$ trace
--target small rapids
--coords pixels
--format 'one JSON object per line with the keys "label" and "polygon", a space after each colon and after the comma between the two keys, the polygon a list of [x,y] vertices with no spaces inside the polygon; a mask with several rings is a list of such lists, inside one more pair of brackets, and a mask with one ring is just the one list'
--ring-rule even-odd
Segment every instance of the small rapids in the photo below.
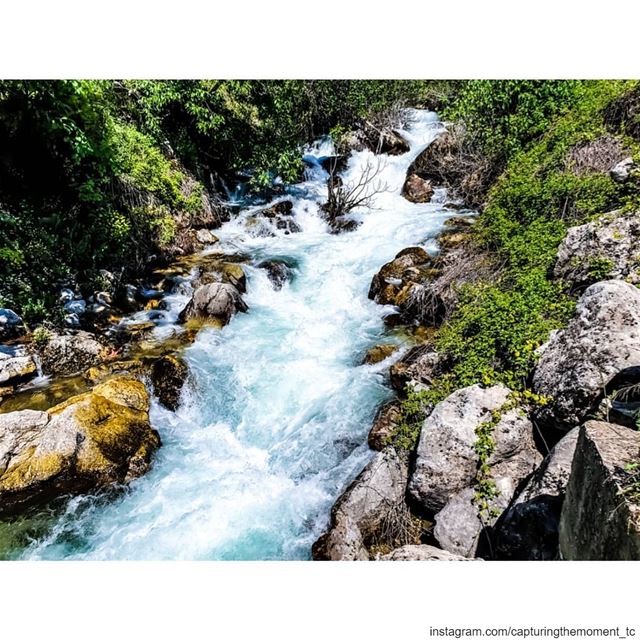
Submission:
{"label": "small rapids", "polygon": [[[353,212],[362,223],[355,231],[332,235],[318,208],[327,196],[326,175],[318,160],[334,152],[328,138],[306,149],[307,181],[287,188],[299,234],[277,230],[274,237],[252,233],[247,219],[260,207],[250,207],[215,232],[220,239],[214,250],[247,255],[247,314],[238,314],[224,330],[203,329],[184,354],[191,371],[181,407],[174,414],[153,401],[150,417],[163,442],[151,471],[114,499],[88,496],[71,499],[49,528],[23,551],[22,559],[309,559],[313,542],[327,526],[333,502],[372,456],[365,440],[377,408],[392,395],[385,381],[389,361],[376,365],[360,365],[365,351],[377,342],[397,340],[385,328],[383,317],[393,310],[367,300],[372,275],[404,247],[419,244],[433,252],[436,248],[434,239],[452,213],[443,207],[445,193],[439,190],[430,204],[412,204],[400,195],[408,166],[443,128],[433,112],[413,111],[404,134],[412,149],[401,156],[376,156],[367,151],[353,152],[342,175],[345,183],[356,181],[368,164],[381,162],[379,179],[386,189],[375,195],[372,207]],[[254,265],[280,258],[293,267],[293,279],[276,291],[264,270]],[[191,291],[187,282],[169,298],[168,322],[156,331],[168,331]]]}

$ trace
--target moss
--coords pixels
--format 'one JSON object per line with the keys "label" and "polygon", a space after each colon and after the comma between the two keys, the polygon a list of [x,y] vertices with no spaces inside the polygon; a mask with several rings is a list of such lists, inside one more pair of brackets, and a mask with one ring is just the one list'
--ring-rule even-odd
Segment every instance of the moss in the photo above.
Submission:
{"label": "moss", "polygon": [[42,454],[36,454],[36,446],[27,448],[16,460],[11,460],[11,465],[0,478],[0,491],[13,493],[26,490],[37,484],[48,481],[63,473],[69,466],[69,457],[57,452]]}

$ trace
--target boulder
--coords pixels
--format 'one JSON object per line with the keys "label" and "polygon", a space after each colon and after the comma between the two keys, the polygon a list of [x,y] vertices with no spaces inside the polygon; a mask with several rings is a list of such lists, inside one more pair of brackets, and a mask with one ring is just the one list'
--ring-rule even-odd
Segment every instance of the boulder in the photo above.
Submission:
{"label": "boulder", "polygon": [[408,176],[403,187],[403,196],[412,203],[426,203],[430,201],[433,195],[434,191],[433,187],[430,182],[413,173]]}
{"label": "boulder", "polygon": [[495,480],[497,495],[492,499],[488,501],[487,508],[481,511],[478,506],[477,501],[476,490],[471,487],[464,489],[456,494],[449,500],[444,508],[435,515],[434,535],[440,546],[446,551],[469,558],[475,557],[476,553],[487,553],[491,556],[491,547],[492,527],[509,503],[516,488],[513,477],[500,477]]}
{"label": "boulder", "polygon": [[403,511],[408,469],[407,462],[401,459],[393,448],[388,448],[376,455],[338,500],[332,509],[331,524],[328,532],[324,534],[314,543],[312,551],[314,560],[364,560],[369,559],[368,547],[383,542],[380,537],[394,533],[386,531]]}
{"label": "boulder", "polygon": [[182,389],[188,374],[188,367],[184,362],[174,355],[166,355],[154,361],[151,366],[149,374],[155,393],[160,403],[169,410],[174,411],[178,408]]}
{"label": "boulder", "polygon": [[[634,488],[637,495],[638,472],[637,467],[640,456],[640,433],[621,426],[603,422],[589,421],[580,428],[570,475],[560,519],[559,543],[561,558],[568,560],[640,560],[640,505],[637,499],[629,496],[629,490]],[[635,471],[630,471],[630,464],[636,465]]]}
{"label": "boulder", "polygon": [[73,397],[47,411],[24,410],[0,415],[0,513],[16,513],[35,503],[43,504],[59,496],[78,494],[104,487],[127,482],[145,473],[149,467],[153,453],[160,445],[159,435],[150,427],[148,414],[149,400],[144,385],[139,381],[120,377],[101,384],[88,393]]}
{"label": "boulder", "polygon": [[480,461],[475,445],[478,437],[476,430],[489,421],[497,420],[492,430],[493,450],[487,462],[493,479],[510,478],[514,487],[537,467],[542,457],[535,448],[532,423],[518,406],[500,413],[510,399],[511,392],[504,386],[498,385],[483,389],[479,384],[456,391],[437,405],[423,423],[417,448],[415,467],[409,483],[409,491],[421,508],[428,512],[439,512],[453,496],[463,490],[474,485]]}
{"label": "boulder", "polygon": [[24,347],[0,347],[0,387],[13,386],[20,384],[36,376],[37,372],[37,366],[32,356],[28,353]]}
{"label": "boulder", "polygon": [[388,128],[378,129],[371,127],[366,132],[369,146],[374,153],[380,153],[390,155],[400,155],[410,151],[410,145],[397,131]]}
{"label": "boulder", "polygon": [[368,436],[368,443],[370,448],[374,450],[381,451],[387,446],[389,439],[395,431],[402,418],[402,411],[401,404],[397,401],[383,405],[378,412]]}
{"label": "boulder", "polygon": [[496,551],[499,558],[517,560],[554,560],[558,553],[558,535],[560,515],[573,460],[579,430],[577,426],[561,439],[546,457],[542,464],[506,511],[498,524],[496,539]]}
{"label": "boulder", "polygon": [[422,544],[418,545],[406,545],[394,550],[387,554],[377,557],[376,560],[383,561],[469,561],[474,559],[456,555],[444,550],[430,545]]}
{"label": "boulder", "polygon": [[590,286],[579,300],[573,317],[566,328],[554,334],[541,350],[541,355],[533,373],[533,387],[535,392],[548,398],[549,402],[537,411],[536,416],[541,422],[567,431],[580,424],[593,409],[606,385],[623,370],[640,365],[640,289],[621,281],[603,281]]}
{"label": "boulder", "polygon": [[194,279],[192,283],[193,288],[196,289],[203,285],[217,282],[222,283],[231,284],[241,293],[246,293],[246,275],[241,265],[234,262],[219,261],[221,262],[207,264]]}
{"label": "boulder", "polygon": [[43,372],[47,375],[72,375],[86,370],[103,362],[106,358],[107,350],[92,334],[84,331],[78,331],[59,334],[52,333],[46,343],[38,349]]}
{"label": "boulder", "polygon": [[390,379],[392,387],[400,394],[404,394],[407,386],[417,386],[426,387],[430,385],[433,379],[438,373],[442,359],[432,346],[427,344],[414,347],[400,360],[390,367]]}
{"label": "boulder", "polygon": [[373,277],[368,294],[369,298],[380,304],[400,305],[407,295],[412,284],[425,275],[424,269],[428,269],[432,262],[426,251],[420,247],[408,247],[397,254],[393,260],[385,264]]}
{"label": "boulder", "polygon": [[178,319],[182,322],[197,318],[215,320],[224,325],[228,324],[231,318],[239,311],[245,313],[248,309],[237,288],[230,284],[224,283],[210,283],[201,286],[196,289],[190,301],[180,314]]}
{"label": "boulder", "polygon": [[24,332],[24,324],[22,318],[12,310],[7,308],[0,308],[0,340],[7,340],[15,337]]}
{"label": "boulder", "polygon": [[554,271],[554,276],[569,282],[575,287],[582,287],[604,279],[619,279],[635,284],[640,283],[640,264],[637,259],[638,255],[637,247],[640,236],[640,211],[625,213],[615,212],[602,216],[596,220],[583,225],[571,227],[558,250]]}

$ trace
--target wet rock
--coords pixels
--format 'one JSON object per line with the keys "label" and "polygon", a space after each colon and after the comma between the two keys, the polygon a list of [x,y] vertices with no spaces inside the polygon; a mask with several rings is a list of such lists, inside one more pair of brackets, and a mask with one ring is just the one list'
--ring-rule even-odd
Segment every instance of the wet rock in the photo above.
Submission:
{"label": "wet rock", "polygon": [[288,216],[292,215],[293,202],[289,200],[285,200],[277,203],[268,208],[262,210],[258,213],[261,215],[268,218],[276,218],[282,216]]}
{"label": "wet rock", "polygon": [[174,412],[179,406],[182,389],[188,374],[188,367],[184,362],[174,355],[165,355],[157,360],[151,365],[150,372],[150,378],[153,385],[155,394],[162,405]]}
{"label": "wet rock", "polygon": [[422,178],[415,173],[408,176],[403,187],[403,196],[412,203],[426,203],[430,201],[433,195],[434,191],[433,187],[429,181]]}
{"label": "wet rock", "polygon": [[371,449],[381,451],[387,446],[389,439],[395,431],[402,418],[402,411],[400,402],[391,402],[381,407],[377,414],[368,436],[368,443]]}
{"label": "wet rock", "polygon": [[610,177],[615,181],[619,183],[624,183],[630,178],[634,167],[634,162],[632,158],[628,157],[617,163],[609,172]]}
{"label": "wet rock", "polygon": [[205,245],[211,245],[216,243],[220,240],[208,229],[203,229],[205,228],[196,230],[196,239],[200,244]]}
{"label": "wet rock", "polygon": [[198,287],[194,293],[191,300],[180,314],[178,319],[182,322],[196,318],[218,320],[223,326],[229,323],[230,319],[239,311],[246,312],[248,308],[237,289],[233,285],[224,283],[210,283]]}
{"label": "wet rock", "polygon": [[377,344],[369,349],[366,353],[363,360],[363,365],[370,365],[379,363],[386,359],[399,349],[399,345],[395,344]]}
{"label": "wet rock", "polygon": [[419,386],[426,387],[430,385],[433,379],[439,372],[440,366],[442,359],[436,350],[428,344],[414,347],[400,360],[390,367],[390,379],[392,387],[400,394],[405,393],[407,386]]}
{"label": "wet rock", "polygon": [[628,470],[628,464],[637,464],[640,457],[640,433],[622,426],[601,422],[590,421],[580,428],[570,476],[561,515],[559,536],[561,558],[568,560],[640,560],[640,506],[636,501],[628,499],[624,492],[633,478]]}
{"label": "wet rock", "polygon": [[32,378],[37,374],[37,366],[31,355],[28,353],[24,347],[0,347],[0,387],[12,387],[27,381]]}
{"label": "wet rock", "polygon": [[0,308],[0,340],[7,340],[18,336],[24,333],[24,324],[22,318],[16,313],[10,309],[6,308]]}
{"label": "wet rock", "polygon": [[565,329],[557,332],[543,347],[533,375],[533,387],[535,392],[549,398],[550,402],[536,412],[537,417],[540,422],[566,431],[580,424],[591,411],[605,386],[622,370],[640,365],[640,291],[635,287],[622,281],[605,281],[590,286],[579,300],[574,316]]}
{"label": "wet rock", "polygon": [[505,559],[520,560],[554,560],[558,554],[558,533],[561,509],[571,470],[579,430],[577,426],[560,440],[546,457],[542,464],[504,514],[498,526],[496,545],[498,556]]}
{"label": "wet rock", "polygon": [[406,545],[394,550],[387,554],[381,556],[375,559],[381,561],[468,561],[477,559],[463,557],[433,546],[424,544],[418,545]]}
{"label": "wet rock", "polygon": [[442,548],[452,553],[461,555],[467,558],[474,558],[478,552],[491,554],[491,545],[490,540],[493,535],[492,528],[509,503],[516,488],[513,477],[500,477],[495,480],[496,496],[488,500],[484,509],[480,508],[475,488],[471,487],[464,489],[456,494],[450,499],[442,510],[435,515],[434,536]]}
{"label": "wet rock", "polygon": [[89,333],[84,331],[77,331],[72,333],[56,334],[52,332],[46,344],[39,348],[42,370],[47,375],[73,375],[103,362],[107,356],[107,351],[104,346]]}
{"label": "wet rock", "polygon": [[369,560],[367,547],[378,542],[377,536],[381,534],[380,529],[391,518],[395,518],[396,512],[404,507],[404,499],[407,477],[407,463],[400,459],[393,449],[389,448],[377,454],[343,494],[333,507],[330,529],[314,543],[312,551],[314,560]]}
{"label": "wet rock", "polygon": [[95,384],[99,383],[116,376],[126,374],[130,377],[141,377],[144,372],[145,367],[143,362],[139,360],[122,360],[120,361],[110,362],[89,368],[83,374],[84,378]]}
{"label": "wet rock", "polygon": [[240,264],[232,262],[221,261],[206,265],[192,283],[194,290],[203,285],[217,282],[231,284],[242,293],[246,292],[246,275],[244,270]]}
{"label": "wet rock", "polygon": [[58,496],[76,494],[115,484],[124,483],[143,474],[149,467],[153,453],[160,445],[159,435],[150,427],[148,414],[149,404],[147,392],[141,382],[124,378],[116,378],[94,388],[91,392],[74,397],[48,411],[25,410],[0,415],[0,511],[4,513],[18,512],[34,503],[45,503]]}
{"label": "wet rock", "polygon": [[421,270],[411,270],[415,267],[429,267],[433,261],[422,247],[408,247],[397,254],[393,260],[385,264],[373,277],[368,295],[369,298],[380,304],[400,305],[404,300],[413,282],[420,280],[423,274]]}
{"label": "wet rock", "polygon": [[359,137],[370,150],[377,154],[400,155],[410,151],[410,146],[406,140],[395,130],[388,128],[379,129],[370,125],[364,128]]}
{"label": "wet rock", "polygon": [[637,248],[640,237],[640,212],[625,213],[615,212],[602,216],[596,220],[586,224],[570,228],[558,251],[553,275],[570,283],[575,287],[582,287],[602,279],[619,279],[635,284],[640,283],[640,267]]}
{"label": "wet rock", "polygon": [[285,283],[291,280],[293,273],[292,269],[284,260],[267,260],[269,261],[264,261],[257,265],[260,268],[266,270],[275,290],[281,290]]}
{"label": "wet rock", "polygon": [[139,309],[141,305],[139,300],[138,291],[138,287],[132,284],[125,284],[116,291],[116,303],[124,310],[133,312]]}
{"label": "wet rock", "polygon": [[[493,419],[496,412],[501,412],[512,394],[507,387],[498,385],[484,389],[478,384],[454,392],[446,399],[436,405],[423,424],[417,448],[415,468],[409,483],[409,491],[421,508],[428,512],[439,512],[454,495],[474,484],[480,461],[475,448],[478,427]],[[533,438],[533,425],[518,406],[504,412],[493,428],[491,436],[495,444],[488,462],[491,475],[494,479],[509,478],[514,487],[538,466],[542,457],[536,450]]]}

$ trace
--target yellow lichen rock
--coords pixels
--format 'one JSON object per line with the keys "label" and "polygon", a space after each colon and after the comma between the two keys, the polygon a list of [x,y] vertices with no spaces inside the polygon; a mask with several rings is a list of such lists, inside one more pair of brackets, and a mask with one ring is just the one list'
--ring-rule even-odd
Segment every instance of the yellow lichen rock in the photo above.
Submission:
{"label": "yellow lichen rock", "polygon": [[115,483],[124,483],[145,473],[160,442],[157,432],[149,424],[149,397],[143,384],[137,380],[125,377],[117,377],[98,385],[90,392],[73,397],[46,412],[26,410],[0,415],[0,512],[16,511],[35,502],[43,502],[60,495],[80,493]]}

